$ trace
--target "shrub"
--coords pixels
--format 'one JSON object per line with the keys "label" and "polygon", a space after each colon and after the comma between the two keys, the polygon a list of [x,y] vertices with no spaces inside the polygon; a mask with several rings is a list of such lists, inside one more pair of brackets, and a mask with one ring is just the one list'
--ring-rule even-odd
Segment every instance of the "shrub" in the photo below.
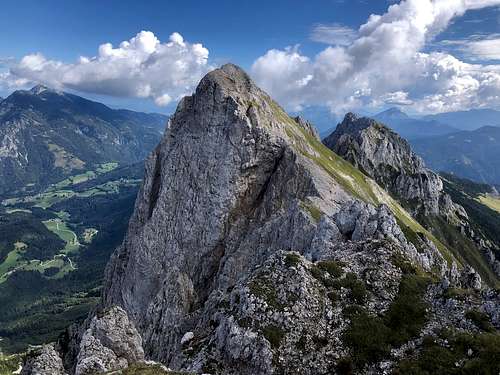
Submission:
{"label": "shrub", "polygon": [[262,329],[263,334],[266,339],[270,342],[272,348],[279,348],[280,345],[285,335],[285,333],[282,329],[278,327],[273,325],[270,325]]}
{"label": "shrub", "polygon": [[341,266],[338,262],[334,261],[322,261],[318,263],[318,267],[332,276],[332,277],[337,278],[341,277],[343,273],[343,270]]}
{"label": "shrub", "polygon": [[391,328],[391,336],[390,340],[393,345],[399,345],[407,341],[418,333],[427,320],[427,305],[422,299],[429,281],[426,278],[415,275],[405,275],[402,279],[399,288],[398,294],[386,313],[385,320],[387,326]]}
{"label": "shrub", "polygon": [[344,334],[343,339],[346,344],[352,349],[352,354],[354,362],[361,366],[367,363],[372,363],[381,359],[388,354],[390,350],[390,346],[387,341],[390,334],[390,329],[386,327],[382,319],[376,316],[369,315],[365,310],[352,316],[351,317],[351,324]]}
{"label": "shrub", "polygon": [[466,318],[472,320],[477,327],[484,331],[489,332],[495,332],[495,329],[492,324],[490,320],[488,315],[484,313],[477,310],[469,310],[465,315]]}
{"label": "shrub", "polygon": [[298,254],[294,253],[288,253],[285,257],[285,265],[288,267],[295,267],[299,265],[300,263],[300,257]]}

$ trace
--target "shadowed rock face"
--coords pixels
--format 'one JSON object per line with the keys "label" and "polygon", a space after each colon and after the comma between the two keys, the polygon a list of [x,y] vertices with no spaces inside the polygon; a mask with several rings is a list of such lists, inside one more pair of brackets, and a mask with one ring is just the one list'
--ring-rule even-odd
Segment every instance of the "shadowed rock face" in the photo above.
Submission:
{"label": "shadowed rock face", "polygon": [[[108,266],[100,313],[91,315],[62,351],[68,373],[89,374],[101,365],[101,371],[123,368],[145,356],[178,370],[216,374],[275,374],[279,373],[328,374],[335,370],[338,360],[351,352],[343,337],[350,324],[343,314],[348,305],[359,304],[369,315],[387,311],[396,298],[404,273],[401,259],[424,272],[433,272],[449,286],[460,285],[461,276],[456,267],[450,267],[431,241],[422,237],[418,250],[405,236],[396,222],[393,211],[413,224],[411,217],[378,186],[320,143],[312,126],[300,119],[292,119],[238,67],[227,64],[204,77],[193,95],[182,100],[162,141],[146,162],[146,174],[124,242],[115,252]],[[115,332],[128,335],[127,345],[117,345]],[[100,356],[91,348],[99,346],[108,355]],[[373,372],[380,371],[380,363],[373,363]],[[455,313],[447,321],[460,318]]]}
{"label": "shadowed rock face", "polygon": [[[132,316],[144,338],[146,350],[152,357],[168,361],[178,352],[181,338],[185,332],[192,331],[206,308],[219,293],[233,286],[273,253],[281,249],[294,249],[304,252],[308,251],[316,229],[301,204],[308,196],[315,197],[322,194],[339,204],[350,199],[339,186],[331,185],[328,191],[316,185],[315,179],[324,179],[324,171],[310,167],[294,149],[286,128],[302,126],[288,118],[267,95],[254,85],[243,71],[233,65],[227,65],[205,76],[194,95],[183,100],[172,118],[169,132],[146,164],[146,176],[124,245],[115,253],[109,267],[104,300],[105,305],[119,304]],[[329,211],[335,210],[334,205],[329,202]]]}

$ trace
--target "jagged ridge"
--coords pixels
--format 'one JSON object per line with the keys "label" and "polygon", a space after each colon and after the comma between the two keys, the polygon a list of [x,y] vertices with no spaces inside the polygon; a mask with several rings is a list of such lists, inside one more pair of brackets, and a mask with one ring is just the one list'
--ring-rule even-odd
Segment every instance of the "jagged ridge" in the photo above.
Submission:
{"label": "jagged ridge", "polygon": [[[60,344],[66,371],[80,375],[122,368],[141,358],[141,347],[147,359],[155,359],[173,368],[198,373],[237,374],[263,374],[282,373],[327,374],[343,365],[342,358],[347,358],[357,371],[381,372],[384,366],[394,367],[407,354],[403,349],[393,356],[386,350],[363,358],[354,321],[372,321],[399,338],[382,342],[382,346],[420,345],[418,333],[431,331],[429,327],[462,324],[469,330],[475,324],[464,320],[459,311],[450,311],[446,318],[425,312],[431,302],[441,305],[443,292],[452,287],[480,288],[480,280],[471,268],[459,273],[449,253],[449,265],[427,236],[432,238],[403,208],[372,180],[321,144],[310,127],[292,119],[239,68],[229,64],[208,74],[200,83],[194,95],[182,100],[162,141],[146,163],[146,175],[125,242],[115,253],[108,267],[102,305],[68,340]],[[409,313],[413,306],[420,306],[410,326],[390,327],[379,321],[378,314],[398,321],[398,308]],[[424,232],[417,249],[407,238],[397,223],[396,218]],[[485,309],[493,316],[497,295],[465,301],[469,307]],[[127,337],[125,350],[114,337]],[[428,288],[431,276],[441,281]],[[125,323],[112,326],[118,320]]]}

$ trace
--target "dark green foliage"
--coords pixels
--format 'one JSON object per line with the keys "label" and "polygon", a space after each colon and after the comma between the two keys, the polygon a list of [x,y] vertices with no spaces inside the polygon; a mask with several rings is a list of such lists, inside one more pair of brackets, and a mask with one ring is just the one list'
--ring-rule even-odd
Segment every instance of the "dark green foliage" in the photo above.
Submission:
{"label": "dark green foliage", "polygon": [[274,349],[279,348],[283,339],[285,335],[285,333],[282,329],[278,327],[273,325],[269,325],[269,326],[262,328],[262,332],[264,336],[270,343],[272,348]]}
{"label": "dark green foliage", "polygon": [[344,358],[342,358],[337,362],[336,367],[337,372],[341,375],[352,375],[354,372],[353,366],[352,359],[348,357]]}
{"label": "dark green foliage", "polygon": [[[0,336],[4,339],[1,343],[2,350],[6,353],[24,351],[29,343],[33,345],[53,341],[70,324],[85,317],[98,300],[105,267],[111,253],[122,242],[134,204],[137,187],[132,190],[110,195],[87,198],[75,198],[56,205],[55,210],[65,210],[71,214],[71,224],[76,226],[76,233],[80,225],[97,228],[99,232],[94,238],[91,244],[87,245],[74,259],[78,265],[77,269],[60,279],[46,279],[51,272],[49,268],[44,275],[37,272],[18,271],[7,279],[4,283],[0,283]],[[53,212],[34,208],[31,216],[27,213],[10,214],[6,217],[23,215],[42,225],[41,221],[54,216]],[[31,232],[34,225],[21,226],[16,228],[17,233]],[[55,236],[52,232],[48,232],[47,237]],[[57,251],[64,247],[63,242]]]}
{"label": "dark green foliage", "polygon": [[352,349],[352,359],[356,367],[361,367],[368,363],[372,363],[387,357],[392,347],[399,346],[418,334],[427,320],[426,305],[422,298],[428,283],[427,279],[414,275],[405,275],[401,281],[398,294],[386,313],[382,316],[375,316],[368,314],[361,306],[350,306],[344,310],[344,315],[352,321],[343,338],[344,342]]}
{"label": "dark green foliage", "polygon": [[391,330],[390,342],[393,346],[400,345],[407,341],[412,337],[416,336],[427,320],[427,315],[426,310],[428,306],[422,299],[429,281],[427,278],[422,277],[415,275],[405,275],[400,284],[398,295],[391,305],[384,318],[386,324]]}
{"label": "dark green foliage", "polygon": [[326,278],[326,272],[317,266],[316,265],[312,265],[310,269],[311,274],[314,278],[323,283]]}
{"label": "dark green foliage", "polygon": [[377,316],[371,316],[365,310],[351,316],[351,323],[343,338],[344,342],[352,349],[352,353],[353,361],[360,366],[380,360],[389,354],[390,349],[390,345],[387,339],[391,334],[390,328],[386,326],[381,318]]}
{"label": "dark green foliage", "polygon": [[338,298],[338,296],[336,292],[334,291],[329,291],[327,294],[327,296],[332,303],[333,303],[337,302]]}
{"label": "dark green foliage", "polygon": [[[16,142],[30,155],[28,163],[21,168],[16,158],[5,158],[0,165],[0,194],[10,193],[29,183],[35,183],[34,190],[43,189],[53,182],[59,181],[76,170],[70,168],[92,168],[98,164],[113,161],[126,164],[142,161],[160,140],[168,118],[158,114],[148,114],[122,110],[115,110],[98,103],[70,94],[61,95],[50,90],[35,95],[26,91],[17,91],[0,103],[0,139],[12,129],[12,123],[21,123],[22,130],[16,134]],[[55,160],[64,160],[68,168],[62,168]],[[28,126],[33,121],[37,121],[38,126]],[[122,142],[112,142],[120,138]]]}
{"label": "dark green foliage", "polygon": [[4,261],[8,253],[13,250],[16,242],[22,242],[29,246],[23,256],[27,259],[34,259],[47,260],[64,248],[65,244],[59,237],[47,229],[43,223],[38,218],[31,214],[22,212],[18,212],[11,214],[0,214],[0,264]]}
{"label": "dark green foliage", "polygon": [[352,273],[347,273],[345,278],[340,280],[341,286],[347,288],[351,290],[351,296],[357,304],[363,304],[366,298],[367,292],[365,285],[363,281],[357,278],[356,274]]}
{"label": "dark green foliage", "polygon": [[423,343],[423,347],[416,357],[402,361],[394,373],[397,375],[430,375],[434,374],[447,375],[473,375],[477,374],[486,375],[497,375],[500,371],[500,337],[499,333],[491,334],[470,335],[471,334],[461,334],[453,334],[446,337],[447,343],[446,347],[441,345],[431,338],[427,338]]}
{"label": "dark green foliage", "polygon": [[469,310],[465,315],[466,318],[472,320],[477,327],[484,331],[489,332],[495,332],[495,328],[492,324],[488,315],[482,312],[475,310]]}
{"label": "dark green foliage", "polygon": [[449,287],[443,294],[444,297],[450,299],[448,298],[452,298],[460,300],[464,300],[465,298],[473,293],[474,292],[468,289],[457,288]]}
{"label": "dark green foliage", "polygon": [[299,255],[295,253],[288,253],[285,257],[285,264],[289,267],[295,267],[299,265],[300,263],[300,255]]}
{"label": "dark green foliage", "polygon": [[342,265],[338,263],[340,262],[332,261],[322,261],[317,263],[317,266],[324,271],[325,271],[331,275],[332,277],[337,278],[341,277],[343,273]]}
{"label": "dark green foliage", "polygon": [[307,339],[305,335],[302,335],[298,341],[296,342],[295,346],[299,351],[303,351],[306,349],[307,343]]}

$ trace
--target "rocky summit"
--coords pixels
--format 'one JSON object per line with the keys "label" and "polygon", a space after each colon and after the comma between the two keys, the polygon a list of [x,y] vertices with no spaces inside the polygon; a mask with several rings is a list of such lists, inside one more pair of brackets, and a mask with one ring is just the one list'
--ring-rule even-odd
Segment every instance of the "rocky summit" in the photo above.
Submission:
{"label": "rocky summit", "polygon": [[464,207],[453,202],[449,194],[444,191],[444,183],[440,176],[426,167],[422,159],[414,153],[409,143],[384,125],[372,119],[364,117],[360,118],[352,113],[348,113],[333,133],[323,141],[326,146],[372,178],[404,206],[412,216],[445,242],[463,263],[471,263],[492,285],[496,285],[500,276],[500,250],[493,236],[484,235],[483,230],[470,219]]}
{"label": "rocky summit", "polygon": [[[238,67],[228,64],[205,75],[192,96],[184,97],[171,119],[167,132],[146,163],[146,174],[124,242],[115,252],[108,266],[101,304],[80,326],[71,327],[59,342],[33,351],[23,367],[22,374],[55,374],[138,373],[137,368],[149,368],[149,373],[224,374],[369,374],[423,372],[437,352],[446,357],[437,366],[448,360],[453,368],[488,369],[494,372],[498,365],[493,359],[498,353],[499,294],[484,284],[475,269],[455,256],[443,242],[419,224],[406,208],[406,197],[388,194],[390,174],[380,185],[368,175],[378,165],[351,165],[320,142],[313,127],[301,119],[292,119]],[[421,171],[420,159],[409,158],[403,143],[400,149],[378,154],[375,139],[374,155],[392,158],[408,170]],[[440,200],[437,194],[423,209],[433,210]]]}

